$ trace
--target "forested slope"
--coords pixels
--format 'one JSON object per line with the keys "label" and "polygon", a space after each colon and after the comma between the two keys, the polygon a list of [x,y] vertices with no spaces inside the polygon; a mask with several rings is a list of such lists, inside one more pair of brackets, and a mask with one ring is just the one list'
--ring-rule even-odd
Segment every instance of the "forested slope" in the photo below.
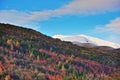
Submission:
{"label": "forested slope", "polygon": [[61,40],[52,38],[34,30],[21,27],[13,25],[0,23],[0,80],[27,80],[89,80],[119,80],[120,78],[120,68],[119,70],[120,64],[120,52],[118,51],[104,51],[92,48],[88,48],[82,47],[75,45],[70,42],[61,41]]}

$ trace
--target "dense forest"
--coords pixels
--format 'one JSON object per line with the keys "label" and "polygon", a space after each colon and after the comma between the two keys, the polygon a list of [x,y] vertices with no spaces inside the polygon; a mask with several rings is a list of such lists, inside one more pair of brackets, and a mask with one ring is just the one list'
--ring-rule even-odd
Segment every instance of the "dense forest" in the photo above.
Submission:
{"label": "dense forest", "polygon": [[0,26],[0,80],[120,80],[120,51],[114,51],[100,50],[93,48],[87,48],[78,46],[69,42],[62,41],[58,39],[54,39],[41,33],[31,29],[25,28],[22,27],[9,24],[5,24],[1,23]]}

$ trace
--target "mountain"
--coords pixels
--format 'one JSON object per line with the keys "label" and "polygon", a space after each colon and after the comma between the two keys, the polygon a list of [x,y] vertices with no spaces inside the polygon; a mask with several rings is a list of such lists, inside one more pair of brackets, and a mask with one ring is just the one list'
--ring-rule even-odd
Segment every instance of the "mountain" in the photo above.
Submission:
{"label": "mountain", "polygon": [[59,39],[55,39],[51,37],[45,35],[41,33],[31,29],[25,28],[19,26],[8,24],[6,24],[0,23],[0,80],[119,80],[120,72],[120,52],[119,48],[114,51],[109,51],[101,50],[94,48],[88,48],[75,45],[70,42],[62,41]]}
{"label": "mountain", "polygon": [[[94,37],[86,36],[86,35],[63,36],[63,35],[55,35],[55,36],[53,36],[53,38],[58,38],[64,41],[69,41],[74,43],[77,42],[78,45],[83,45],[83,44],[86,45],[86,43],[89,44],[88,46],[90,46],[91,45],[91,47],[94,47],[94,46],[108,46],[108,47],[112,47],[112,48],[120,48],[120,44],[114,43],[113,42],[109,42],[110,41],[102,40],[102,39],[94,38]],[[79,43],[79,44],[78,43]],[[85,44],[84,43],[85,43]]]}

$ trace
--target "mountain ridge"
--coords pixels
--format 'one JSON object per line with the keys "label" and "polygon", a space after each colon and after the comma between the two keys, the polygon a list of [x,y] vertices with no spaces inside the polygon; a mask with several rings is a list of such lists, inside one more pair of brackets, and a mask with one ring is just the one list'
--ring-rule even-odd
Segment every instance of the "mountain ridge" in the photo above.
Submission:
{"label": "mountain ridge", "polygon": [[64,41],[76,42],[83,43],[89,43],[93,44],[97,46],[106,46],[110,47],[115,48],[115,49],[120,48],[120,44],[115,43],[108,41],[97,38],[96,38],[89,36],[87,36],[82,34],[80,35],[67,36],[61,35],[56,35],[52,37],[54,38],[58,38]]}

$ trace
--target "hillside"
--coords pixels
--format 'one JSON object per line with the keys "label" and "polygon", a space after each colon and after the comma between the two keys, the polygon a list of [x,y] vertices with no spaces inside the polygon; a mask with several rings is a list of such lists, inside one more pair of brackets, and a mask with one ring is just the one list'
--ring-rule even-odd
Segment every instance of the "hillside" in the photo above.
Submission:
{"label": "hillside", "polygon": [[94,48],[87,48],[78,46],[69,42],[62,41],[58,39],[54,39],[41,33],[34,30],[21,27],[13,25],[7,24],[2,24],[1,22],[0,27],[0,80],[119,80],[120,78],[120,54],[119,50],[115,51],[104,51]]}

